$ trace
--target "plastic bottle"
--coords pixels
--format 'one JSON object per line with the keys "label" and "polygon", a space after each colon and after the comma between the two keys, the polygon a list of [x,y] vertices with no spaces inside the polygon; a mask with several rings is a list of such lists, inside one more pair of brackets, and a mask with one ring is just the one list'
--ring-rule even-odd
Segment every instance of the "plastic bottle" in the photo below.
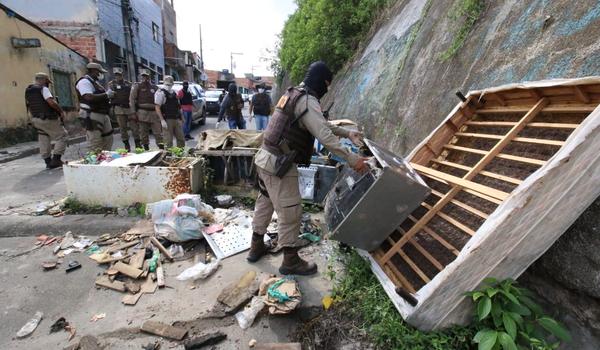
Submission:
{"label": "plastic bottle", "polygon": [[160,254],[158,250],[155,250],[151,259],[150,258],[149,267],[150,272],[155,272],[156,268],[157,268],[158,260],[160,256]]}
{"label": "plastic bottle", "polygon": [[29,320],[17,333],[17,338],[23,338],[31,334],[36,329],[43,317],[43,312],[39,311],[37,311],[32,319]]}

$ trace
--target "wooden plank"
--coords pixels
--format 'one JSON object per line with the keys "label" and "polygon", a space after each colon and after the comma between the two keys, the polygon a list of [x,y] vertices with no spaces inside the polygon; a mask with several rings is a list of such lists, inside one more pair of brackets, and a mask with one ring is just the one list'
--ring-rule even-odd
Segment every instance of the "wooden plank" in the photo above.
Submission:
{"label": "wooden plank", "polygon": [[441,271],[444,267],[438,260],[429,253],[426,249],[413,239],[410,239],[409,242],[412,245],[434,266],[439,270]]}
{"label": "wooden plank", "polygon": [[139,278],[143,271],[139,269],[133,267],[120,261],[115,264],[113,268],[125,275],[131,277],[135,279]]}
{"label": "wooden plank", "polygon": [[543,139],[531,138],[521,137],[517,137],[513,139],[513,141],[518,142],[536,144],[555,146],[562,146],[566,143],[563,141],[553,140]]}
{"label": "wooden plank", "polygon": [[165,285],[164,269],[163,269],[162,265],[159,265],[156,270],[157,284],[158,288],[163,288]]}
{"label": "wooden plank", "polygon": [[568,123],[552,123],[536,122],[532,122],[534,123],[529,123],[528,122],[527,127],[540,128],[549,128],[568,129],[573,129],[577,128],[580,124]]}
{"label": "wooden plank", "polygon": [[484,134],[476,133],[458,132],[454,135],[461,137],[465,137],[478,138],[489,139],[500,140],[504,137],[502,135]]}
{"label": "wooden plank", "polygon": [[141,290],[140,292],[139,292],[135,294],[128,294],[124,296],[121,300],[122,303],[126,305],[136,305],[140,298],[143,293]]}
{"label": "wooden plank", "polygon": [[259,343],[254,346],[254,350],[301,350],[301,344],[299,343],[267,343],[261,344]]}
{"label": "wooden plank", "polygon": [[590,99],[586,92],[585,92],[578,86],[573,86],[573,89],[575,93],[575,95],[578,99],[580,101],[584,103],[590,103]]}
{"label": "wooden plank", "polygon": [[[456,256],[458,256],[459,252],[459,250],[446,240],[434,231],[427,226],[423,226],[423,231],[429,235],[450,251]],[[418,220],[416,218],[411,215],[409,215],[409,219],[417,224]]]}
{"label": "wooden plank", "polygon": [[515,123],[517,122],[496,121],[468,121],[464,123],[466,124],[464,125],[475,126],[481,126],[500,127],[511,127],[517,124]]}
{"label": "wooden plank", "polygon": [[137,251],[136,252],[132,257],[129,264],[133,267],[138,269],[142,269],[145,258],[145,249],[141,249]]}
{"label": "wooden plank", "polygon": [[[462,184],[456,183],[460,186],[455,186],[435,204],[433,208],[429,211],[393,246],[384,255],[380,260],[380,264],[384,264],[388,262],[391,257],[414,235],[421,230],[424,225],[432,219],[441,208],[447,204],[461,189],[461,187],[465,187],[470,190],[474,189],[462,185],[473,183],[470,180],[474,177],[497,156],[504,147],[511,142],[512,138],[516,137],[523,128],[548,105],[548,100],[544,98],[537,102],[519,121],[515,126],[513,126],[503,139],[498,141],[494,147],[482,157],[476,165],[463,178],[458,180],[463,180]],[[442,174],[443,178],[448,181],[452,178],[457,178],[419,165],[417,165],[416,171],[420,168],[422,172],[428,172],[439,175]],[[507,195],[503,198],[496,198],[501,201],[509,195],[504,192],[492,189],[492,191],[483,191],[484,194],[495,197],[489,193]],[[478,185],[484,188],[490,188],[486,186]]]}
{"label": "wooden plank", "polygon": [[[558,113],[591,113],[598,105],[568,105],[554,104],[546,107],[541,111],[551,113],[555,112]],[[487,114],[495,114],[518,113],[524,113],[529,111],[531,107],[525,106],[509,106],[505,107],[499,107],[478,109],[475,113],[484,115]]]}
{"label": "wooden plank", "polygon": [[497,199],[502,200],[506,199],[510,194],[496,189],[467,180],[439,171],[416,164],[411,164],[414,169],[420,173],[430,175],[434,177],[442,179],[453,185],[457,185],[461,187],[475,191],[492,197]]}
{"label": "wooden plank", "polygon": [[[473,207],[455,199],[453,199],[449,202],[463,209],[484,219],[488,219],[488,214],[485,213]],[[445,195],[433,189],[432,189],[431,193],[441,198]]]}
{"label": "wooden plank", "polygon": [[[520,180],[499,174],[487,171],[481,171],[479,175],[482,175],[500,180],[518,185],[522,183],[522,180]],[[473,168],[464,165],[452,162],[441,160],[432,160],[433,162],[444,165],[457,168],[463,170],[469,171]]]}
{"label": "wooden plank", "polygon": [[96,278],[95,285],[98,286],[103,287],[121,292],[125,292],[126,290],[125,283],[120,281],[112,281],[107,277],[109,276],[102,276],[97,279]]}
{"label": "wooden plank", "polygon": [[189,330],[182,328],[178,327],[174,327],[160,322],[154,321],[145,321],[140,329],[140,330],[144,332],[175,340],[182,340],[185,336]]}
{"label": "wooden plank", "polygon": [[[496,204],[500,205],[503,201],[492,197],[473,190],[465,188],[461,189],[465,192]],[[421,175],[429,178],[452,187],[452,184],[442,179],[426,174],[421,174]]]}
{"label": "wooden plank", "polygon": [[483,150],[472,148],[447,144],[443,147],[447,149],[460,151],[470,153],[482,155],[485,155],[489,152]]}
{"label": "wooden plank", "polygon": [[404,253],[402,249],[399,249],[398,252],[399,255],[420,278],[426,283],[430,282],[430,281],[429,277],[425,274],[423,272],[412,260],[409,256]]}
{"label": "wooden plank", "polygon": [[[397,286],[401,286],[409,291],[409,292],[414,293],[416,292],[415,288],[412,285],[400,271],[392,264],[381,265],[382,270],[383,269],[387,276],[389,276],[395,284]],[[379,249],[373,252],[374,259],[377,259],[383,255],[382,249]]]}
{"label": "wooden plank", "polygon": [[[438,211],[436,215],[437,215],[454,226],[458,228],[471,236],[475,235],[475,231],[463,224],[457,220],[444,213],[440,211]],[[434,208],[426,203],[422,203],[422,207],[423,206],[429,210],[433,209]]]}
{"label": "wooden plank", "polygon": [[536,159],[517,156],[506,154],[498,154],[497,157],[503,159],[515,161],[529,164],[542,166],[547,162],[545,161]]}
{"label": "wooden plank", "polygon": [[106,253],[111,254],[120,250],[123,250],[136,245],[139,243],[139,240],[134,240],[134,241],[126,243],[121,244],[113,247],[106,250]]}
{"label": "wooden plank", "polygon": [[170,253],[169,252],[155,237],[151,237],[150,240],[153,245],[157,247],[162,254],[170,261],[172,261],[174,260]]}

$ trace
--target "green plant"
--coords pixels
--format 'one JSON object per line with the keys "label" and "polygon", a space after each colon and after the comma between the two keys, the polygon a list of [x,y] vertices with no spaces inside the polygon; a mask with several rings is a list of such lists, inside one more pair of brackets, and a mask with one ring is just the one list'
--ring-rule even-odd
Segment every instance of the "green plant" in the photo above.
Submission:
{"label": "green plant", "polygon": [[570,341],[571,338],[568,331],[555,320],[544,314],[543,309],[533,301],[534,294],[525,288],[518,287],[514,280],[508,279],[500,282],[492,278],[486,278],[481,289],[466,293],[476,305],[476,318],[475,322],[478,332],[472,340],[478,344],[478,350],[514,350],[518,349],[549,350],[558,348],[560,341],[553,341],[552,338],[556,338],[562,341]]}
{"label": "green plant", "polygon": [[118,148],[114,151],[117,153],[123,155],[128,153],[128,151],[124,148]]}
{"label": "green plant", "polygon": [[184,154],[184,148],[178,147],[172,147],[167,149],[167,151],[171,153],[173,156],[178,157],[178,158],[183,156]]}
{"label": "green plant", "polygon": [[442,61],[446,61],[453,57],[463,45],[466,40],[468,35],[484,9],[484,0],[460,0],[454,4],[449,13],[449,17],[454,21],[462,21],[461,26],[453,33],[453,41],[448,49],[441,53],[440,58]]}
{"label": "green plant", "polygon": [[443,331],[429,332],[420,331],[406,323],[394,306],[375,276],[371,271],[369,264],[352,249],[347,253],[337,253],[332,259],[340,259],[345,269],[342,273],[337,273],[331,269],[327,275],[336,279],[333,293],[334,305],[347,309],[351,318],[355,320],[357,327],[367,334],[377,349],[383,349],[462,350],[467,350],[471,348],[471,339],[475,333],[474,328],[470,327],[455,326]]}
{"label": "green plant", "polygon": [[140,154],[145,152],[145,149],[140,147],[136,147],[134,151],[136,154]]}

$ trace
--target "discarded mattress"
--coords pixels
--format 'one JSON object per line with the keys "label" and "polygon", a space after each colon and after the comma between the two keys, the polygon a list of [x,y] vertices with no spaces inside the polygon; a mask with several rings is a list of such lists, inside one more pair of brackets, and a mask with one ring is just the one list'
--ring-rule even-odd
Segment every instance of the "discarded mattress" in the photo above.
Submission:
{"label": "discarded mattress", "polygon": [[199,135],[196,149],[201,150],[231,149],[235,147],[258,148],[262,145],[262,132],[251,130],[231,130],[211,129],[203,132]]}
{"label": "discarded mattress", "polygon": [[471,305],[463,293],[478,287],[484,278],[516,278],[551,246],[573,222],[600,194],[600,77],[554,80],[508,85],[480,91],[472,91],[425,140],[412,151],[408,159],[433,192],[377,249],[370,252],[361,251],[396,307],[407,322],[421,329],[430,330],[468,322],[472,314]]}

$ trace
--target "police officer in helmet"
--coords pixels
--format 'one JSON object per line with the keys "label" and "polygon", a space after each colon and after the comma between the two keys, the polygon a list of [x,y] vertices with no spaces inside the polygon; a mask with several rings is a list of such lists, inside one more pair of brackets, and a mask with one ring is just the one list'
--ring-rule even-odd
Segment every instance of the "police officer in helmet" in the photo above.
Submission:
{"label": "police officer in helmet", "polygon": [[278,244],[283,247],[284,254],[283,261],[279,269],[280,274],[310,275],[317,272],[317,266],[300,258],[298,253],[301,243],[298,238],[300,232],[302,212],[301,200],[299,189],[297,165],[309,165],[312,154],[315,138],[331,152],[347,161],[349,165],[359,172],[367,170],[366,159],[350,152],[341,145],[337,137],[346,137],[358,145],[362,144],[362,133],[334,126],[324,119],[319,101],[327,91],[333,75],[324,62],[319,61],[311,64],[302,84],[296,87],[290,87],[279,101],[264,133],[263,143],[255,158],[259,180],[260,193],[256,201],[253,223],[253,233],[250,252],[247,257],[248,262],[257,262],[267,251],[263,240],[274,211],[277,212],[279,233]]}

